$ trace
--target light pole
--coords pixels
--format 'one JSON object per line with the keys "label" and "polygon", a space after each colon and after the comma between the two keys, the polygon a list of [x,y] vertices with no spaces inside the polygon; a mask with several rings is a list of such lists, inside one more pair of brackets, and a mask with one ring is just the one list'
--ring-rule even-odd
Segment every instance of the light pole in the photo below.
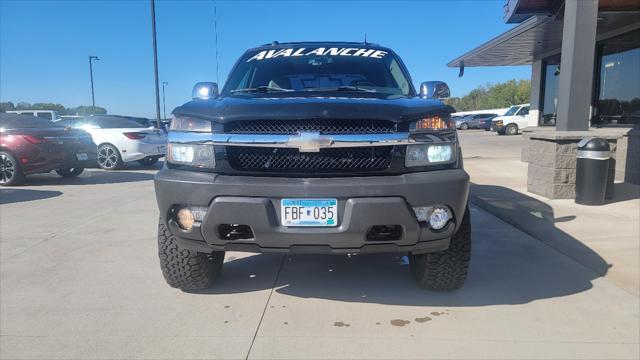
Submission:
{"label": "light pole", "polygon": [[158,128],[162,128],[161,124],[160,115],[159,87],[158,72],[157,48],[156,31],[155,5],[155,0],[150,0],[152,24],[152,34],[153,46],[154,68],[155,85],[156,105],[156,119]]}
{"label": "light pole", "polygon": [[98,56],[93,56],[89,55],[88,58],[89,58],[90,74],[91,84],[92,104],[92,113],[96,112],[95,111],[95,104],[94,85],[92,63],[93,60],[99,60]]}
{"label": "light pole", "polygon": [[165,93],[165,86],[168,85],[168,82],[164,82],[163,80],[162,85],[162,92],[163,110],[163,119],[166,120],[166,110]]}

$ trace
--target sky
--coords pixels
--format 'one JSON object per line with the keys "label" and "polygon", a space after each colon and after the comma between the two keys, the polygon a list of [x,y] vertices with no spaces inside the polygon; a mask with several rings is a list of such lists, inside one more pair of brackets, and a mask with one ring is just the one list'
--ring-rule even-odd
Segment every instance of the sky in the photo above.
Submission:
{"label": "sky", "polygon": [[[191,89],[198,81],[217,81],[221,87],[236,60],[246,49],[274,41],[362,41],[366,33],[368,41],[389,47],[399,54],[407,66],[417,87],[421,81],[442,80],[449,84],[453,96],[462,96],[478,86],[514,79],[530,78],[530,66],[467,68],[463,77],[458,77],[458,69],[445,67],[448,62],[514,26],[502,21],[504,0],[392,1],[216,1],[218,38],[218,66],[216,66],[216,46],[214,26],[214,1],[170,1],[156,0],[156,9],[159,73],[160,81],[169,82],[165,89],[167,113],[190,99]],[[150,7],[149,0],[24,1],[0,0],[0,101],[60,103],[68,107],[91,104],[88,55],[97,55],[101,60],[94,62],[94,74],[96,106],[105,107],[112,114],[155,117],[155,104]]]}

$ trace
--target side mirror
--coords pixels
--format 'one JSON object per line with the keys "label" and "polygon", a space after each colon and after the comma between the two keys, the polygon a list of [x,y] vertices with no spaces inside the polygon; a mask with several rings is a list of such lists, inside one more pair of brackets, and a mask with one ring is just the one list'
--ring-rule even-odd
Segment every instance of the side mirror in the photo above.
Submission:
{"label": "side mirror", "polygon": [[424,98],[428,98],[441,99],[450,97],[450,90],[448,86],[445,82],[439,81],[429,81],[421,83],[419,93],[420,97]]}
{"label": "side mirror", "polygon": [[195,99],[207,100],[208,99],[217,98],[219,94],[218,93],[218,87],[217,83],[211,82],[199,82],[194,85],[192,92],[192,98]]}

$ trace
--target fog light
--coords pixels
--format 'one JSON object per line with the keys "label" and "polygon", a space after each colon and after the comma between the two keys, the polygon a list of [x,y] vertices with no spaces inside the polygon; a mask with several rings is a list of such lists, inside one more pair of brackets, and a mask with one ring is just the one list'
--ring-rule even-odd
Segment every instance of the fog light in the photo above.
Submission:
{"label": "fog light", "polygon": [[429,224],[431,228],[435,230],[439,230],[445,227],[451,218],[451,214],[448,208],[442,206],[438,206],[434,208],[429,217]]}
{"label": "fog light", "polygon": [[176,218],[177,222],[180,227],[181,228],[185,230],[189,230],[192,228],[195,221],[195,218],[193,212],[188,208],[184,207],[180,209],[179,209],[177,213],[176,214]]}

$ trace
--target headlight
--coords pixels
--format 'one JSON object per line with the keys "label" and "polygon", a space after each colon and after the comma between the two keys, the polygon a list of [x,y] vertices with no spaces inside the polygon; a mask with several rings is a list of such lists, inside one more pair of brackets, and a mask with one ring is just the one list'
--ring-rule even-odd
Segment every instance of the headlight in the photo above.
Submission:
{"label": "headlight", "polygon": [[169,143],[167,149],[167,161],[172,164],[183,165],[202,168],[215,168],[215,158],[214,147],[211,145],[206,145],[184,144]]}
{"label": "headlight", "polygon": [[453,159],[453,144],[413,144],[407,146],[405,160],[405,166],[407,167],[424,166],[434,164],[449,162]]}
{"label": "headlight", "polygon": [[447,129],[452,128],[451,123],[451,119],[449,115],[437,115],[433,116],[427,117],[414,121],[410,125],[410,131],[414,132],[417,131],[436,130]]}
{"label": "headlight", "polygon": [[177,131],[205,132],[212,132],[212,122],[208,120],[194,118],[190,117],[177,116],[173,117],[170,126],[170,130]]}

